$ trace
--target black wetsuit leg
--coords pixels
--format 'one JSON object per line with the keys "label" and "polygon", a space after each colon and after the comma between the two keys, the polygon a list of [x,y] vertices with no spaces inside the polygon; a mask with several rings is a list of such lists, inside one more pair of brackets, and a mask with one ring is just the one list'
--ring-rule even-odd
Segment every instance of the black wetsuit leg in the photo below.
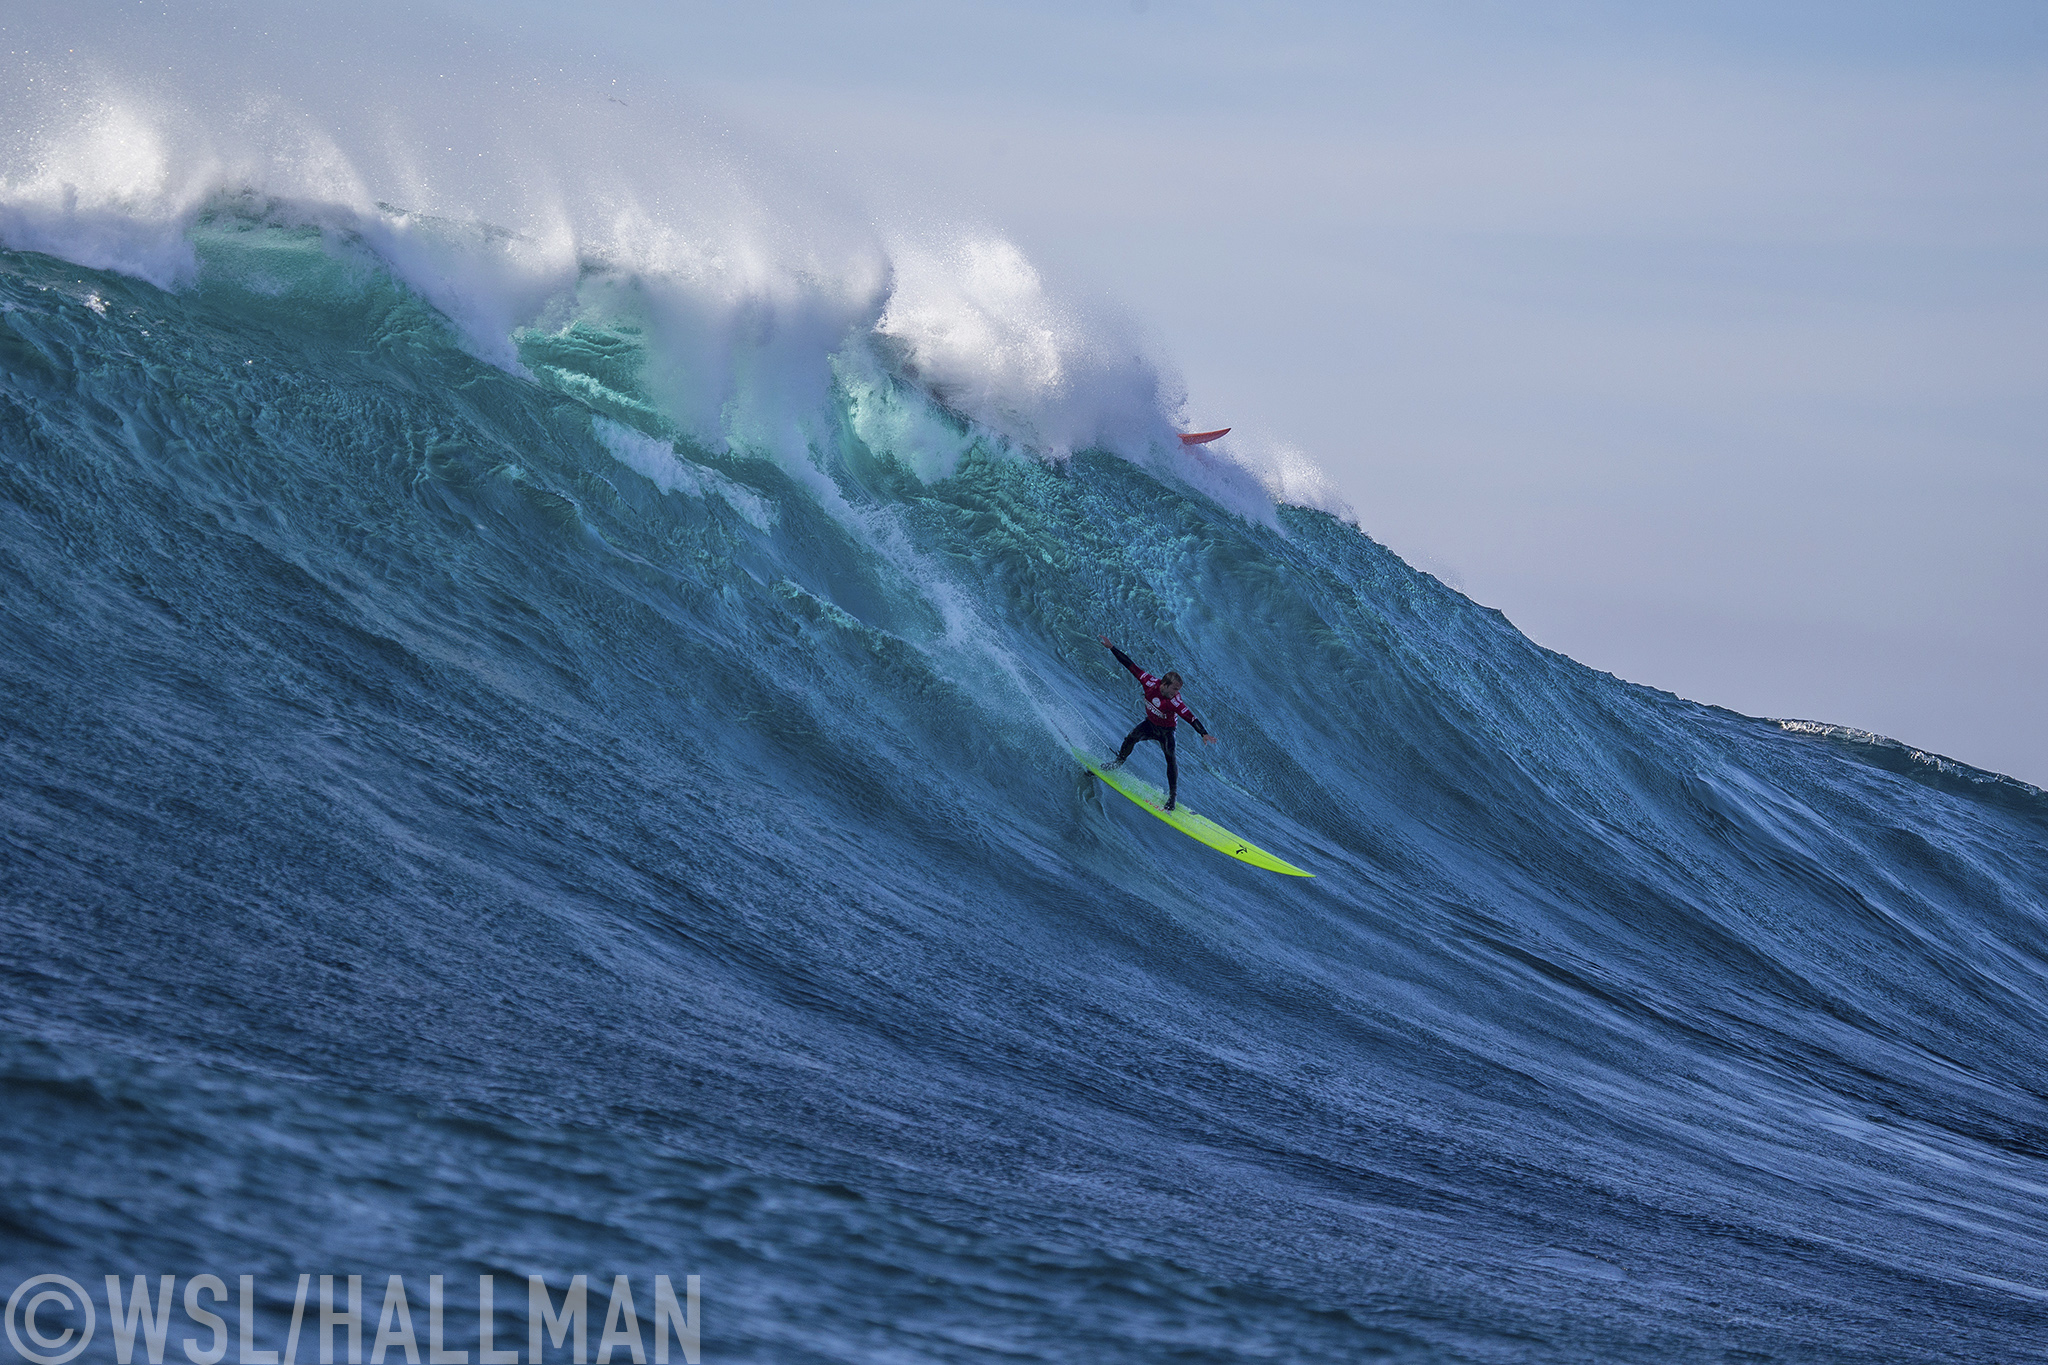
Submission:
{"label": "black wetsuit leg", "polygon": [[1117,757],[1118,764],[1127,761],[1137,743],[1147,741],[1160,744],[1165,754],[1169,787],[1169,801],[1174,800],[1177,789],[1177,763],[1175,755],[1175,731],[1155,726],[1148,718],[1140,721],[1124,739]]}
{"label": "black wetsuit leg", "polygon": [[1127,761],[1138,742],[1151,737],[1150,733],[1154,728],[1148,720],[1142,720],[1124,738],[1115,761],[1120,764]]}

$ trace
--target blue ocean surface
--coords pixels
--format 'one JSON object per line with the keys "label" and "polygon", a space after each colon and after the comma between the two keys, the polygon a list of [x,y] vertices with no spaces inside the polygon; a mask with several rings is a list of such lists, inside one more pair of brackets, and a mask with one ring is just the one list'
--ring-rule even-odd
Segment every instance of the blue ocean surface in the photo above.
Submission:
{"label": "blue ocean surface", "polygon": [[[521,325],[493,356],[361,241],[241,204],[194,226],[191,269],[159,283],[26,250],[0,256],[0,1282],[175,1275],[168,1360],[213,1339],[184,1312],[193,1277],[220,1276],[229,1337],[248,1275],[258,1351],[284,1343],[302,1277],[363,1275],[365,1351],[391,1275],[405,1277],[423,1351],[427,1278],[445,1279],[447,1349],[478,1359],[478,1277],[493,1275],[498,1348],[528,1345],[527,1279],[590,1283],[592,1355],[614,1276],[629,1276],[651,1345],[654,1277],[699,1277],[702,1359],[715,1362],[2012,1361],[2048,1359],[2048,794],[1868,734],[1747,717],[1623,682],[1547,650],[1326,511],[1233,499],[1174,443],[1045,453],[993,434],[913,350],[872,333],[816,357],[825,402],[764,441],[708,440],[677,414],[646,328],[579,315]],[[1078,770],[1069,743],[1106,756],[1139,711],[1099,632],[1154,669],[1176,668],[1221,744],[1181,746],[1183,801],[1317,876],[1276,877],[1192,842]],[[117,1359],[106,1303],[85,1361]]]}

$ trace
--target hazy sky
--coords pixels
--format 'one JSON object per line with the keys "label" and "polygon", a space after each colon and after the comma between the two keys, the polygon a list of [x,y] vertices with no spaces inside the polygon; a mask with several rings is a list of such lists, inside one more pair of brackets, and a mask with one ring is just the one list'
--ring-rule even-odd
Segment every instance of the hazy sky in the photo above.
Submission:
{"label": "hazy sky", "polygon": [[[317,24],[347,23],[429,49],[406,61],[500,62],[459,41],[463,25],[506,40],[538,62],[732,127],[735,147],[898,234],[921,225],[1002,233],[1071,294],[1122,306],[1186,382],[1193,426],[1232,426],[1245,448],[1298,450],[1322,465],[1369,532],[1554,648],[1627,678],[1747,712],[1848,723],[2048,786],[2048,457],[2048,4],[1743,2],[1208,4],[1179,1],[826,4],[421,0],[326,12],[254,7],[270,43],[320,47]],[[199,9],[150,0],[168,25]]]}
{"label": "hazy sky", "polygon": [[1512,619],[1539,642],[1631,679],[1752,713],[1844,722],[2048,785],[2048,720],[2041,708],[2048,628],[2048,4],[1562,4],[898,3],[860,5],[616,4],[570,27],[542,4],[495,11],[602,59],[675,79],[708,109],[826,169],[892,220],[970,221],[1003,230],[1050,273],[1136,313],[1189,385],[1191,422],[1313,456],[1377,538]]}

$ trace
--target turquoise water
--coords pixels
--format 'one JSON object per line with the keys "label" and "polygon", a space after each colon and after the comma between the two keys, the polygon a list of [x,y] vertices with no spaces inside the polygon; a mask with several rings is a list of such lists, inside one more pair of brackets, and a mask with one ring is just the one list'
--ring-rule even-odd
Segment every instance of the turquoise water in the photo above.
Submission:
{"label": "turquoise water", "polygon": [[[34,254],[0,254],[0,761],[5,770],[0,1081],[10,1119],[0,1209],[7,1286],[39,1273],[256,1276],[262,1340],[282,1338],[299,1274],[447,1276],[453,1348],[475,1349],[476,1275],[701,1276],[707,1361],[2010,1360],[2041,1358],[2048,1284],[2047,797],[1873,737],[1749,718],[1627,684],[1548,651],[1327,513],[1221,497],[1170,449],[1040,459],[976,425],[897,348],[851,340],[780,445],[706,441],[670,417],[643,330],[585,320],[516,333],[517,362],[493,364],[371,255],[333,235],[226,217],[200,233],[196,277],[175,291]],[[1281,879],[1202,848],[1078,773],[1066,745],[1108,749],[1137,716],[1136,693],[1095,636],[1178,671],[1221,745],[1183,750],[1188,803],[1319,875]],[[500,1340],[526,1337],[506,1294]]]}

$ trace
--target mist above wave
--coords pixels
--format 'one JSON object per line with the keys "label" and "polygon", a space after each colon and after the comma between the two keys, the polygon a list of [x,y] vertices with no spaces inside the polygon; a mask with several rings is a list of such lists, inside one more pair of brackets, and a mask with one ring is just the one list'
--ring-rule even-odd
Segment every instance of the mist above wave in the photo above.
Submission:
{"label": "mist above wave", "polygon": [[0,243],[180,289],[200,278],[204,234],[225,219],[319,228],[333,251],[366,253],[438,309],[480,359],[522,373],[521,338],[582,328],[630,338],[640,355],[639,386],[681,435],[715,449],[748,448],[798,469],[834,438],[833,387],[851,377],[908,381],[949,419],[858,404],[892,455],[926,477],[949,474],[967,436],[1054,459],[1096,448],[1148,463],[1253,516],[1270,516],[1274,499],[1338,509],[1304,457],[1212,448],[1183,457],[1172,435],[1185,401],[1176,375],[1149,352],[1137,325],[1102,303],[1057,291],[1003,234],[924,222],[881,222],[828,172],[748,139],[681,95],[603,71],[595,61],[542,57],[412,14],[353,15],[222,7],[174,16],[89,4],[39,21],[1,104],[12,132],[0,154]]}

